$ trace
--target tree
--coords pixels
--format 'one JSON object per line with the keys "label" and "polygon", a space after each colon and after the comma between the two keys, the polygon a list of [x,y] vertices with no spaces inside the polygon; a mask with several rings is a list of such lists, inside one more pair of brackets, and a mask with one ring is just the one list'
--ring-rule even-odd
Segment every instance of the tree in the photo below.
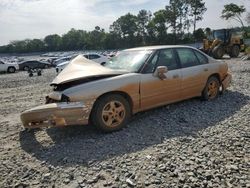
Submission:
{"label": "tree", "polygon": [[142,40],[142,44],[145,45],[145,40],[147,33],[147,27],[146,27],[149,23],[151,19],[152,16],[150,11],[142,10],[140,10],[137,16],[137,21],[138,35]]}
{"label": "tree", "polygon": [[88,41],[88,46],[90,49],[94,49],[99,50],[104,48],[105,33],[104,29],[102,29],[98,26],[96,26],[94,31],[89,32]]}
{"label": "tree", "polygon": [[191,20],[193,24],[193,31],[197,30],[196,29],[196,26],[197,22],[202,20],[203,18],[203,14],[206,12],[207,8],[205,6],[205,2],[202,1],[204,0],[188,0],[188,4],[190,5],[190,13],[189,15],[194,18]]}
{"label": "tree", "polygon": [[204,32],[202,28],[198,28],[200,29],[195,30],[193,34],[193,35],[195,39],[195,41],[201,41],[206,37]]}
{"label": "tree", "polygon": [[151,35],[152,36],[154,36],[154,40],[159,44],[164,44],[166,40],[167,31],[166,22],[166,11],[163,9],[154,13],[154,16],[150,23],[149,22],[148,28]]}
{"label": "tree", "polygon": [[205,35],[207,39],[212,39],[213,35],[212,37],[212,32],[211,28],[207,27],[206,29],[205,27]]}
{"label": "tree", "polygon": [[110,32],[121,36],[122,39],[124,39],[126,48],[127,47],[130,47],[135,45],[135,37],[138,33],[137,20],[137,16],[130,14],[132,13],[127,13],[126,15],[122,16],[115,21],[110,27]]}
{"label": "tree", "polygon": [[37,39],[32,39],[34,40],[30,40],[27,44],[27,51],[30,52],[41,52],[45,50],[45,44],[43,40]]}
{"label": "tree", "polygon": [[61,37],[58,35],[56,34],[52,34],[54,35],[49,35],[44,38],[44,40],[46,47],[48,51],[55,51],[60,49],[61,45]]}
{"label": "tree", "polygon": [[243,5],[239,6],[233,3],[229,3],[231,4],[224,5],[224,10],[223,8],[221,17],[226,20],[232,19],[240,23],[244,29],[244,24],[242,18],[241,19],[242,12],[243,14],[246,10],[244,6]]}

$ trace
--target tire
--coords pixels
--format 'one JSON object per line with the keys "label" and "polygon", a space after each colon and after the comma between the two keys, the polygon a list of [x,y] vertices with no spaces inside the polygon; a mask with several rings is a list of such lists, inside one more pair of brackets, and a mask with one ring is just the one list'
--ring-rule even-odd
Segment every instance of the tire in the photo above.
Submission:
{"label": "tire", "polygon": [[207,101],[209,101],[217,98],[220,92],[219,90],[220,88],[220,83],[217,77],[213,76],[209,78],[204,89],[202,93],[202,98]]}
{"label": "tire", "polygon": [[16,72],[16,68],[14,67],[8,67],[7,72],[10,73],[15,73]]}
{"label": "tire", "polygon": [[111,132],[119,130],[123,128],[127,123],[131,116],[131,111],[129,103],[125,98],[120,95],[115,94],[112,94],[104,96],[103,97],[98,100],[97,100],[91,113],[91,123],[93,123],[95,127],[104,132]]}
{"label": "tire", "polygon": [[224,56],[225,52],[224,48],[222,47],[224,46],[218,45],[220,46],[216,46],[212,51],[213,57],[216,59],[220,59]]}
{"label": "tire", "polygon": [[235,58],[239,56],[240,50],[239,46],[235,45],[231,48],[230,54],[229,52],[230,57]]}
{"label": "tire", "polygon": [[28,71],[30,68],[27,66],[26,65],[23,69],[24,71]]}

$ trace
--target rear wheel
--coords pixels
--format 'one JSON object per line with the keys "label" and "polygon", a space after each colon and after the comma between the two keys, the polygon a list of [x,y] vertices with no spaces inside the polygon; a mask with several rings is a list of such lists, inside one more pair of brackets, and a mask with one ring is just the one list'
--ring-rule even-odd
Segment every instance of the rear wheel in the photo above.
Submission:
{"label": "rear wheel", "polygon": [[99,99],[94,106],[94,107],[91,114],[91,121],[96,127],[102,131],[106,132],[110,132],[119,130],[123,128],[131,117],[131,113],[130,106],[128,102],[125,98],[120,95],[114,94],[110,94],[112,95],[107,95]]}
{"label": "rear wheel", "polygon": [[9,67],[7,71],[9,73],[15,73],[16,69],[15,67]]}
{"label": "rear wheel", "polygon": [[234,57],[232,58],[237,57],[238,57],[240,52],[240,50],[239,46],[235,45],[231,48],[230,54],[229,52],[230,57]]}
{"label": "rear wheel", "polygon": [[209,78],[204,89],[202,93],[202,96],[204,100],[212,100],[218,97],[219,93],[220,85],[218,78],[214,76],[213,76]]}

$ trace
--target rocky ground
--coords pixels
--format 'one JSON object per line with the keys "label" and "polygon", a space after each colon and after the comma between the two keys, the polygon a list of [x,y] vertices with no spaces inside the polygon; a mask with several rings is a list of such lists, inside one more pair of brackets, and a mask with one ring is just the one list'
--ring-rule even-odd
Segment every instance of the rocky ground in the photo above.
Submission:
{"label": "rocky ground", "polygon": [[46,129],[27,132],[23,130],[19,117],[21,111],[43,103],[45,95],[50,92],[49,84],[55,75],[54,69],[45,71],[42,77],[29,78],[26,73],[21,72],[14,74],[0,74],[0,124],[1,128],[0,135],[0,187],[110,187],[223,187],[250,187],[250,61],[240,61],[240,59],[227,60],[233,74],[233,83],[227,92],[214,101],[206,102],[197,99],[193,99],[137,114],[124,130],[110,134],[103,134],[98,132],[90,126]]}

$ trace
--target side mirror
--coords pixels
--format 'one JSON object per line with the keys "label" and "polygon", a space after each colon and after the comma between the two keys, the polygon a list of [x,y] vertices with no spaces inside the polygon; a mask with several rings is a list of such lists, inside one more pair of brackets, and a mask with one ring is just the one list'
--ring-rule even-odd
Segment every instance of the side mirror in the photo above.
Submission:
{"label": "side mirror", "polygon": [[166,79],[166,77],[165,73],[169,72],[168,71],[168,68],[165,66],[158,66],[155,71],[154,74],[154,76],[156,76],[160,78],[162,80]]}

